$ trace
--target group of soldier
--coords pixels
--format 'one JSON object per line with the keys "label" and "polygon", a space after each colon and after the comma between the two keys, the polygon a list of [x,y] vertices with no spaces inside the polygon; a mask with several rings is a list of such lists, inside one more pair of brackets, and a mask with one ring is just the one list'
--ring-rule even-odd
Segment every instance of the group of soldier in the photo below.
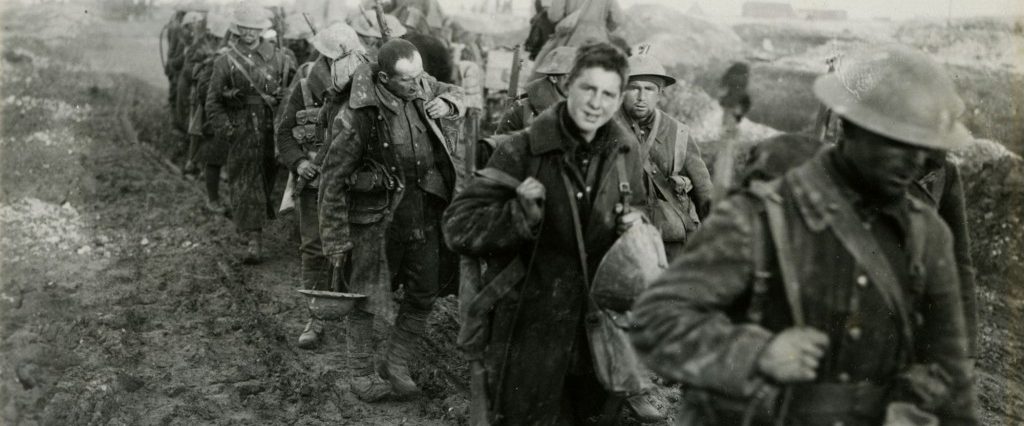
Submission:
{"label": "group of soldier", "polygon": [[[461,343],[472,365],[472,424],[612,424],[622,411],[644,422],[661,421],[667,414],[649,398],[650,386],[635,386],[626,392],[609,382],[593,329],[601,316],[615,310],[619,332],[632,336],[629,351],[644,361],[640,374],[680,385],[684,404],[676,420],[689,425],[976,425],[973,361],[978,352],[973,280],[959,173],[945,153],[971,140],[958,118],[965,108],[946,72],[926,55],[903,46],[885,45],[847,54],[841,68],[816,80],[813,93],[837,118],[836,141],[790,134],[759,144],[734,185],[718,189],[686,124],[658,109],[666,88],[677,82],[644,46],[626,52],[608,42],[608,24],[622,14],[613,1],[555,1],[550,7],[575,18],[575,27],[554,33],[539,56],[534,79],[500,117],[495,134],[480,138],[480,70],[461,62],[453,72],[465,77],[460,88],[424,71],[430,54],[398,34],[420,32],[391,15],[360,14],[346,23],[333,23],[305,39],[314,54],[300,55],[263,37],[272,24],[263,9],[242,4],[229,19],[212,13],[183,19],[198,28],[190,45],[170,47],[184,54],[171,98],[189,105],[182,117],[190,138],[188,172],[203,164],[210,212],[226,212],[218,187],[225,164],[231,192],[230,214],[246,241],[245,261],[261,259],[261,230],[277,209],[270,197],[279,164],[290,172],[286,203],[294,203],[300,232],[301,286],[307,289],[359,296],[345,326],[350,390],[363,402],[409,397],[421,391],[409,370],[421,351],[428,316],[445,281],[460,274]],[[640,225],[654,227],[668,267],[637,297],[610,307],[592,296],[598,270],[623,237]],[[329,326],[311,316],[296,343],[303,348],[316,347]],[[398,310],[383,348],[375,348],[374,321],[393,315]],[[734,110],[749,110],[749,97],[733,94]],[[454,61],[462,59],[461,46],[453,46]]]}

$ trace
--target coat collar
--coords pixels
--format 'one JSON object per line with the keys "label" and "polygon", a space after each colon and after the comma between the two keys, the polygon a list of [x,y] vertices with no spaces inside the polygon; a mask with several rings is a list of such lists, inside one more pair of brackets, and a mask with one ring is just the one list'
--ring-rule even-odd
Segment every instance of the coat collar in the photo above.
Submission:
{"label": "coat collar", "polygon": [[323,99],[328,88],[332,86],[332,81],[329,66],[325,60],[318,60],[312,66],[307,77],[307,83],[310,91],[315,99]]}
{"label": "coat collar", "polygon": [[538,114],[544,111],[549,107],[565,99],[565,98],[551,82],[545,76],[528,83],[525,89],[527,97],[527,101]]}
{"label": "coat collar", "polygon": [[[805,222],[812,231],[819,232],[827,228],[835,219],[835,212],[841,207],[837,197],[844,197],[856,210],[864,198],[854,191],[832,163],[830,157],[836,148],[828,148],[820,151],[809,161],[787,173],[786,178],[790,182],[796,204]],[[927,208],[926,204],[908,195],[885,209],[892,214],[908,214],[919,213]]]}
{"label": "coat collar", "polygon": [[[387,91],[382,85],[377,84],[375,77],[378,69],[375,64],[361,64],[355,70],[351,84],[352,88],[349,106],[354,109],[373,106],[377,107],[384,105],[395,112],[402,109],[401,99]],[[432,98],[429,82],[429,77],[425,75],[419,82],[421,90],[415,99],[425,100]]]}
{"label": "coat collar", "polygon": [[[542,155],[554,151],[561,151],[566,152],[570,149],[568,143],[561,135],[560,115],[566,106],[564,100],[547,109],[536,118],[528,129],[530,150],[532,155]],[[598,131],[606,131],[609,147],[617,148],[621,146],[627,146],[627,141],[634,136],[621,124],[613,118]]]}
{"label": "coat collar", "polygon": [[267,41],[263,40],[255,49],[251,49],[241,44],[236,43],[234,46],[240,53],[245,54],[252,52],[257,54],[265,61],[271,60],[275,52],[275,46]]}

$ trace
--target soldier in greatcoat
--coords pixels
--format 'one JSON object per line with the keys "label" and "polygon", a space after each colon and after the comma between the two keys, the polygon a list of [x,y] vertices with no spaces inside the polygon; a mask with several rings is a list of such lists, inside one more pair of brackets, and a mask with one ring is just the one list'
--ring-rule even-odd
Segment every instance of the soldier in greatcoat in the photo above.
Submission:
{"label": "soldier in greatcoat", "polygon": [[[351,391],[362,401],[373,402],[392,395],[408,396],[420,390],[409,374],[409,365],[414,363],[425,332],[426,322],[440,287],[442,239],[440,226],[441,214],[454,195],[457,177],[451,154],[458,137],[459,120],[464,113],[461,88],[441,82],[423,71],[423,60],[413,44],[399,38],[383,44],[375,62],[358,67],[352,78],[350,96],[335,117],[322,158],[319,205],[320,229],[324,254],[343,272],[347,291],[367,296],[348,317],[349,366],[351,371]],[[402,287],[403,296],[383,354],[376,356],[373,328],[374,318],[390,315],[393,290]]]}
{"label": "soldier in greatcoat", "polygon": [[243,3],[234,11],[234,23],[239,35],[238,41],[214,61],[205,107],[218,136],[227,139],[229,144],[228,163],[228,176],[231,189],[231,213],[236,229],[246,241],[246,250],[243,260],[249,263],[260,262],[262,255],[262,230],[266,221],[274,215],[275,209],[271,198],[277,167],[274,156],[273,122],[274,112],[295,69],[294,59],[289,52],[261,39],[260,35],[272,26],[264,10],[257,5]]}
{"label": "soldier in greatcoat", "polygon": [[[524,278],[502,282],[511,285],[485,314],[488,334],[480,351],[472,356],[480,362],[472,375],[482,378],[473,389],[474,406],[485,405],[489,423],[508,425],[586,424],[616,416],[622,400],[610,396],[596,378],[583,322],[588,309],[588,277],[592,277],[600,260],[624,230],[643,217],[639,210],[624,214],[622,187],[641,188],[641,165],[637,143],[630,132],[612,119],[618,110],[629,73],[627,58],[613,46],[604,43],[581,48],[568,78],[567,99],[542,112],[526,130],[509,135],[510,140],[498,144],[489,162],[457,197],[445,214],[445,238],[450,247],[462,255],[486,258],[515,257],[524,260]],[[489,267],[482,277],[487,286],[503,287],[495,281],[501,267]]]}
{"label": "soldier in greatcoat", "polygon": [[839,425],[858,426],[924,424],[977,425],[976,397],[967,357],[968,344],[951,233],[932,207],[907,194],[930,154],[966,144],[971,136],[957,120],[964,108],[947,73],[923,53],[899,45],[886,45],[847,55],[837,72],[820,77],[813,86],[816,97],[842,117],[843,131],[839,145],[821,150],[814,158],[770,182],[754,181],[748,190],[736,192],[721,203],[688,244],[683,254],[641,297],[635,306],[634,344],[652,369],[668,379],[683,383],[687,407],[697,412],[695,424],[724,425],[742,424],[812,426]]}

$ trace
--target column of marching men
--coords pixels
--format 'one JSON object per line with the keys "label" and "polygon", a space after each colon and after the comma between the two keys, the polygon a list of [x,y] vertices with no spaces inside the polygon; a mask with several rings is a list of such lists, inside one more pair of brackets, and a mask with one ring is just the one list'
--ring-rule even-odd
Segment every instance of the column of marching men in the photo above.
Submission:
{"label": "column of marching men", "polygon": [[[512,94],[491,135],[486,135],[480,45],[452,39],[434,0],[389,3],[389,15],[362,6],[345,21],[316,28],[299,14],[283,16],[244,2],[229,12],[178,12],[168,27],[171,120],[187,137],[185,173],[202,176],[210,213],[229,214],[245,246],[242,261],[252,264],[264,260],[263,234],[267,221],[293,208],[300,233],[300,288],[360,296],[341,331],[310,316],[296,338],[299,348],[316,348],[325,333],[346,333],[348,389],[365,403],[420,394],[410,369],[422,352],[428,316],[443,286],[458,279],[461,329],[457,340],[471,367],[471,425],[615,424],[623,415],[645,423],[665,421],[667,408],[657,400],[652,379],[679,386],[683,395],[675,422],[686,425],[977,425],[973,369],[977,348],[974,282],[959,171],[945,153],[971,140],[958,118],[965,108],[945,70],[925,54],[893,44],[846,53],[842,66],[809,87],[838,124],[829,139],[787,133],[758,144],[727,186],[714,179],[688,126],[661,110],[668,87],[677,83],[646,45],[623,48],[608,35],[624,18],[612,0],[558,0],[538,3],[534,25],[548,21],[553,26],[535,47],[537,63],[521,95]],[[739,63],[723,76],[726,137],[733,137],[752,100],[744,93],[749,68]],[[374,322],[393,317],[382,346],[375,345]],[[279,168],[289,173],[284,199],[273,199]]]}

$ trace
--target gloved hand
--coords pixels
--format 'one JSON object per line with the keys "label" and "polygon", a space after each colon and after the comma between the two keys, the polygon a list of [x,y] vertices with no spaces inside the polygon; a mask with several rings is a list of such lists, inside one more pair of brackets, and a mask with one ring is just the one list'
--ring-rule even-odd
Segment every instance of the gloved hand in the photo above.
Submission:
{"label": "gloved hand", "polygon": [[446,101],[440,98],[434,98],[424,105],[426,112],[431,119],[435,119],[444,118],[451,114],[451,108]]}
{"label": "gloved hand", "polygon": [[669,177],[674,185],[674,190],[677,195],[682,195],[690,192],[693,188],[692,182],[689,177],[676,175],[674,175]]}
{"label": "gloved hand", "polygon": [[760,372],[782,384],[811,381],[815,379],[820,360],[824,354],[829,342],[828,336],[819,330],[808,327],[794,327],[781,331],[770,341],[757,360],[757,366]]}
{"label": "gloved hand", "polygon": [[221,96],[224,103],[229,106],[233,108],[239,108],[244,105],[244,99],[242,94],[240,90],[236,88],[233,88],[222,91]]}
{"label": "gloved hand", "polygon": [[223,91],[222,94],[222,98],[229,101],[241,101],[242,99],[241,93],[239,89],[235,88],[231,88]]}
{"label": "gloved hand", "polygon": [[296,168],[296,171],[299,176],[308,180],[312,180],[315,179],[319,172],[319,168],[308,160],[302,159]]}
{"label": "gloved hand", "polygon": [[618,215],[617,224],[617,230],[619,234],[625,233],[629,228],[636,224],[644,221],[646,217],[641,210],[634,210],[626,206],[624,206],[620,203],[616,203],[615,207],[615,211]]}
{"label": "gloved hand", "polygon": [[516,191],[518,200],[523,210],[528,225],[533,228],[539,224],[543,217],[543,208],[546,195],[546,190],[543,184],[532,177],[528,177],[517,187]]}

